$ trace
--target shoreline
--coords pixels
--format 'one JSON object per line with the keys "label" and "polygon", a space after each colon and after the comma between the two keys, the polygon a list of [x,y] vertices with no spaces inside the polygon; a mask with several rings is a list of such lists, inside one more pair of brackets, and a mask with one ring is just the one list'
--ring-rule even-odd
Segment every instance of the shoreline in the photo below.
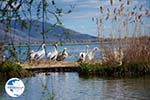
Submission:
{"label": "shoreline", "polygon": [[148,75],[146,74],[150,75],[150,69],[146,69],[146,68],[150,68],[150,65],[148,64],[145,66],[138,64],[134,64],[126,66],[122,65],[107,66],[103,64],[100,62],[88,62],[84,63],[70,62],[52,62],[45,60],[42,61],[30,63],[27,62],[23,64],[22,65],[24,69],[34,72],[77,72],[81,75],[94,76],[102,76],[111,77],[109,76],[118,77],[133,76],[137,76]]}
{"label": "shoreline", "polygon": [[[107,77],[129,77],[127,76],[131,77],[138,76],[150,75],[150,66],[148,63],[147,66],[143,66],[139,64],[134,64],[127,66],[126,67],[122,65],[120,66],[116,65],[112,66],[108,66],[101,64],[103,63],[97,62],[80,63],[74,62],[51,62],[47,60],[44,60],[40,61],[36,61],[29,63],[31,62],[25,62],[21,64],[16,64],[15,62],[11,62],[7,61],[3,63],[7,63],[3,66],[2,64],[0,74],[1,74],[7,77],[28,77],[33,76],[37,73],[46,72],[44,73],[51,72],[78,72],[80,76],[90,76]],[[7,67],[3,67],[7,65]]]}
{"label": "shoreline", "polygon": [[[57,42],[61,43],[59,44],[68,45],[73,45],[86,44],[90,44],[99,43],[100,45],[101,41],[101,40],[97,38],[97,39],[89,41],[77,41],[79,42],[75,41],[66,42],[62,41],[63,42],[58,41],[54,41],[46,42],[46,44],[51,45]],[[138,37],[129,37],[127,41],[125,38],[121,38],[121,41],[123,43],[129,43],[133,41],[131,40],[142,39],[149,38],[150,40],[150,36],[142,36]],[[120,39],[118,38],[113,38],[115,39],[109,38],[104,38],[103,41],[103,43],[118,43],[119,40],[120,42]],[[21,46],[19,45],[23,46],[27,46],[27,44],[29,44],[29,43],[18,43],[14,43],[14,46]],[[42,41],[41,43],[31,43],[30,44],[30,46],[36,46],[41,45]],[[7,46],[11,44],[9,43],[5,44],[4,42],[1,42],[5,45],[3,46]]]}
{"label": "shoreline", "polygon": [[[98,44],[100,42],[86,42],[84,43],[62,43],[62,45],[78,45],[83,44],[81,45],[86,44]],[[14,44],[14,46],[27,46],[27,44],[25,43],[21,44]],[[29,46],[38,46],[42,44],[39,43],[37,44],[32,44]],[[49,46],[53,45],[53,43],[46,43],[47,46]],[[9,46],[9,44],[4,44],[4,46]]]}

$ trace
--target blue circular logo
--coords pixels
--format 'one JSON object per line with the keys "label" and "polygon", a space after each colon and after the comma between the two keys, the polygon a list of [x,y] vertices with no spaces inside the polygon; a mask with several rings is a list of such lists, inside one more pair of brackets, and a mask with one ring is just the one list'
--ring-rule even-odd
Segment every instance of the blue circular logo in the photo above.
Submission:
{"label": "blue circular logo", "polygon": [[25,87],[23,81],[17,78],[12,78],[8,80],[5,85],[5,89],[8,95],[12,97],[19,97],[24,91]]}

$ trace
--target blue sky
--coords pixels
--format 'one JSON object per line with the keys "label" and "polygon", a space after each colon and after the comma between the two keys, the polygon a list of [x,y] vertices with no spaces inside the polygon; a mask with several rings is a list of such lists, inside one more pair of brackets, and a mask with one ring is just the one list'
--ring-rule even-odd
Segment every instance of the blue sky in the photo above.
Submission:
{"label": "blue sky", "polygon": [[[121,2],[118,1],[120,0],[113,0],[113,4],[111,7],[110,2],[110,0],[55,0],[56,4],[56,6],[62,8],[67,11],[69,8],[70,10],[70,5],[76,5],[72,13],[66,15],[65,13],[61,18],[60,16],[60,18],[63,23],[64,27],[77,31],[84,34],[88,34],[90,35],[97,36],[97,27],[96,22],[92,21],[92,18],[99,18],[100,16],[99,6],[103,6],[104,10],[103,18],[105,18],[107,13],[107,8],[109,8],[111,13],[112,13],[114,8],[119,8],[121,3],[124,3],[124,6],[127,11],[127,9],[131,10],[136,5],[139,9],[142,4],[143,6],[142,10],[143,9],[148,9],[150,12],[150,0],[130,0],[130,5],[127,5],[127,0],[121,0]],[[108,20],[109,21],[105,21],[103,25],[103,36],[105,37],[109,37],[111,33],[111,32],[116,33],[117,33],[117,30],[120,24],[118,23],[112,23],[112,22]],[[150,17],[148,18],[147,18],[143,16],[144,25],[142,25],[140,30],[143,31],[145,30],[147,34],[150,34]],[[54,17],[52,15],[48,15],[49,19],[48,22],[53,23],[56,21]],[[134,25],[130,24],[129,25],[129,33],[133,33]],[[138,11],[137,9],[138,14],[143,13],[145,12],[143,11]],[[50,9],[53,10],[53,8],[54,7],[50,6]],[[50,3],[52,1],[50,0],[46,0]],[[33,12],[35,11],[34,7],[32,8]],[[124,32],[124,30],[122,27],[121,31]],[[122,19],[123,19],[123,17],[119,18]],[[35,2],[35,6],[37,6],[36,4]],[[37,15],[32,15],[35,16]],[[36,2],[38,2],[37,0]],[[111,15],[110,17],[112,17]],[[146,30],[145,28],[146,26]],[[115,34],[114,35],[115,37]]]}
{"label": "blue sky", "polygon": [[[69,28],[82,33],[84,34],[88,34],[92,35],[97,36],[97,28],[96,23],[92,21],[92,17],[96,18],[100,16],[99,9],[100,6],[103,6],[104,8],[105,9],[104,11],[108,10],[106,9],[105,8],[109,8],[111,9],[115,7],[119,7],[121,5],[119,4],[125,2],[125,8],[127,8],[131,9],[135,6],[133,5],[137,5],[137,7],[141,7],[139,6],[143,5],[143,9],[149,9],[150,11],[150,0],[131,0],[130,6],[129,7],[126,3],[127,0],[122,0],[122,2],[119,2],[119,0],[113,0],[113,6],[110,6],[110,0],[55,0],[57,5],[58,6],[62,7],[64,9],[68,9],[71,4],[75,4],[76,5],[75,8],[72,13],[67,15],[63,15],[60,19],[61,19],[65,27]],[[113,26],[111,22],[108,21],[104,23],[104,32],[102,33],[106,34],[105,37],[109,36],[109,29],[112,29],[112,27]],[[149,18],[143,18],[145,25],[145,26],[150,28],[150,22]],[[129,32],[132,32],[133,25],[129,25]],[[54,20],[53,18],[49,21],[52,22]],[[143,13],[142,11],[138,13]],[[150,32],[148,29],[146,31]],[[114,26],[113,28],[115,28],[115,26]],[[105,13],[104,16],[106,15]],[[117,24],[116,26],[117,27]]]}

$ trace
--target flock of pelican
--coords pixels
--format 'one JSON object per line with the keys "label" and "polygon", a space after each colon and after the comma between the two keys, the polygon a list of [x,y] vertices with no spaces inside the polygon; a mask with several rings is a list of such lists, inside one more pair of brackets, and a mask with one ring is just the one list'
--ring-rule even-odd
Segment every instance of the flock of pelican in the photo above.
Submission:
{"label": "flock of pelican", "polygon": [[[66,58],[68,57],[67,48],[63,48],[65,49],[61,52],[58,52],[57,46],[59,45],[55,44],[54,45],[54,50],[52,52],[48,52],[47,57],[49,60],[54,61],[62,61]],[[47,46],[43,43],[40,50],[35,52],[36,51],[31,50],[30,55],[31,60],[39,60],[44,58],[46,54],[45,50],[45,46]]]}
{"label": "flock of pelican", "polygon": [[94,47],[91,52],[90,50],[89,52],[89,46],[87,44],[85,52],[82,52],[79,54],[77,62],[83,62],[88,61],[92,61],[94,58],[96,51],[100,49],[98,47]]}
{"label": "flock of pelican", "polygon": [[[41,50],[36,51],[36,52],[32,50],[31,49],[30,56],[31,60],[38,60],[43,59],[46,55],[47,57],[50,61],[64,61],[68,56],[67,48],[64,48],[60,53],[58,50],[58,44],[54,44],[53,46],[53,50],[52,51],[47,53],[47,56],[46,54],[45,46],[47,45],[43,44],[42,45],[40,49]],[[88,44],[85,48],[85,50],[79,53],[77,60],[77,62],[78,62],[92,61],[93,60],[96,53],[97,50],[98,52],[99,48],[97,47],[95,47],[91,50],[90,51]],[[114,56],[115,60],[120,64],[118,65],[122,65],[123,53],[122,49],[118,49],[120,50],[115,50],[114,52]],[[104,61],[107,60],[104,55],[102,58]]]}
{"label": "flock of pelican", "polygon": [[[40,60],[44,58],[45,56],[51,61],[64,61],[68,56],[67,48],[64,48],[60,53],[58,50],[58,44],[54,44],[53,46],[53,50],[51,52],[49,51],[46,56],[46,45],[43,43],[40,48],[41,49],[37,51],[31,50],[30,53],[30,59],[33,60]],[[101,50],[97,47],[95,47],[91,50],[90,50],[88,45],[86,45],[85,50],[79,53],[77,60],[77,62],[80,62],[93,61],[94,57],[96,53],[96,51]],[[123,52],[122,48],[120,48],[117,50],[118,49],[114,50],[113,54],[114,52],[114,56],[115,60],[120,64],[118,65],[122,65],[123,55],[124,55]],[[102,54],[102,59],[105,63],[105,60],[107,63],[108,58],[107,60],[107,56],[103,55]],[[6,59],[5,55],[1,57],[0,55],[0,60],[5,61]]]}
{"label": "flock of pelican", "polygon": [[[40,49],[41,50],[39,50],[35,52],[36,51],[31,50],[30,55],[31,60],[39,60],[45,58],[43,57],[47,56],[47,58],[51,61],[64,61],[68,56],[67,48],[64,48],[61,53],[60,51],[59,53],[58,49],[58,45],[56,44],[53,45],[54,49],[53,47],[53,51],[47,53],[47,55],[46,55],[45,48],[46,45],[43,43]],[[89,61],[93,60],[94,57],[97,50],[99,50],[99,49],[98,47],[94,47],[90,52],[89,50],[89,46],[87,45],[85,50],[84,52],[80,52],[78,57],[77,62],[83,62],[87,60]]]}

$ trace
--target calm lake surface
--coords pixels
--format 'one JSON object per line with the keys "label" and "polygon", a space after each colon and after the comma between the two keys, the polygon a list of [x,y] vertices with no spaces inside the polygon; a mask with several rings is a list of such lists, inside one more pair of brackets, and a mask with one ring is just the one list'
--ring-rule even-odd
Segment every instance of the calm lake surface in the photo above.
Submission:
{"label": "calm lake surface", "polygon": [[25,90],[23,94],[19,97],[17,98],[13,98],[7,95],[4,88],[4,81],[3,83],[1,79],[0,88],[0,100],[48,100],[53,93],[55,95],[53,100],[150,100],[150,76],[146,76],[137,78],[114,79],[102,78],[96,78],[94,77],[90,78],[80,77],[77,72],[76,74],[75,72],[71,73],[65,72],[67,73],[48,73],[48,75],[44,73],[40,73],[35,75],[34,77],[26,78],[22,79],[25,85]]}
{"label": "calm lake surface", "polygon": [[[3,80],[6,80],[0,77],[0,100],[47,100],[51,97],[50,96],[54,95],[54,100],[150,100],[150,76],[146,76],[137,78],[123,78],[119,79],[109,78],[100,78],[93,77],[89,78],[85,77],[80,77],[78,73],[72,72],[74,73],[70,73],[66,72],[67,73],[49,73],[47,74],[43,73],[39,73],[32,77],[22,79],[25,85],[25,90],[23,94],[19,97],[17,98],[13,98],[7,95],[4,88],[5,84],[6,81]],[[58,50],[62,52],[63,48],[67,48],[69,55],[67,59],[64,60],[67,61],[76,61],[79,54],[81,52],[85,51],[86,45],[87,44],[82,44],[78,45],[68,45],[60,46],[59,45]],[[18,51],[20,51],[19,55],[19,59],[23,61],[25,61],[26,57],[25,51],[26,53],[27,48],[26,46],[22,46],[17,48]],[[90,48],[88,49],[92,50],[95,47],[99,47],[99,44],[88,44]],[[47,52],[52,51],[54,47],[50,46],[46,46]],[[96,54],[95,60],[101,59],[100,58],[100,52],[99,50]],[[38,50],[39,46],[31,46],[31,49],[35,51]]]}

